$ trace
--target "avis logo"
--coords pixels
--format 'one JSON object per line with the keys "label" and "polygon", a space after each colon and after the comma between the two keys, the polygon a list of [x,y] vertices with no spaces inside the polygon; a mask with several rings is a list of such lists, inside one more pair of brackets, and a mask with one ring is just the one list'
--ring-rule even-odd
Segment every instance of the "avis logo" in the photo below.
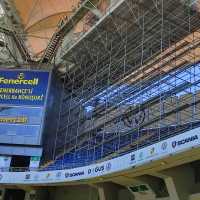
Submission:
{"label": "avis logo", "polygon": [[196,135],[192,136],[191,136],[181,140],[177,141],[173,141],[172,143],[172,147],[175,148],[178,146],[180,146],[184,144],[189,143],[193,141],[198,140],[198,136]]}

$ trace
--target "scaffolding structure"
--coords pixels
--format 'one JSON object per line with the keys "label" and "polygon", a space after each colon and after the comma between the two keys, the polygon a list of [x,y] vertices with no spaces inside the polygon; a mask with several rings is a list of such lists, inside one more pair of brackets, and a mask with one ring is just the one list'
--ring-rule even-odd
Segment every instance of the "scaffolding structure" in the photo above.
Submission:
{"label": "scaffolding structure", "polygon": [[80,38],[72,44],[64,44],[60,56],[65,60],[67,72],[63,75],[63,85],[62,100],[60,108],[59,124],[56,135],[53,151],[49,152],[47,160],[54,160],[53,165],[58,165],[66,168],[79,166],[117,156],[144,147],[194,128],[200,125],[200,29],[199,1],[165,0],[120,0],[108,8],[106,13]]}

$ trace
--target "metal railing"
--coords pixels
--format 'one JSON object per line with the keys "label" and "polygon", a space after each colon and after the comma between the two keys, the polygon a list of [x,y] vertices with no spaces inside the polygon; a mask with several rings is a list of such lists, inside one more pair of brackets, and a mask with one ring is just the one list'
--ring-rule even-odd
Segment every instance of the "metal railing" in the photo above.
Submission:
{"label": "metal railing", "polygon": [[74,168],[87,166],[93,164],[98,163],[115,158],[126,154],[132,152],[130,151],[135,151],[141,149],[161,141],[180,134],[186,131],[196,128],[200,126],[200,121],[195,121],[188,123],[184,124],[181,126],[177,127],[175,126],[165,127],[165,129],[168,128],[174,129],[174,131],[171,131],[171,133],[162,138],[161,137],[159,141],[156,139],[157,140],[152,139],[151,142],[145,143],[138,148],[138,144],[137,147],[137,148],[128,149],[125,151],[116,152],[113,154],[102,159],[90,161],[86,160],[84,161],[74,162],[70,161],[69,163],[65,163],[58,165],[59,164],[51,165],[50,165],[46,167],[36,167],[38,168],[30,167],[2,167],[0,168],[0,172],[30,172],[37,171],[35,172],[42,171],[50,171],[59,170],[70,169]]}

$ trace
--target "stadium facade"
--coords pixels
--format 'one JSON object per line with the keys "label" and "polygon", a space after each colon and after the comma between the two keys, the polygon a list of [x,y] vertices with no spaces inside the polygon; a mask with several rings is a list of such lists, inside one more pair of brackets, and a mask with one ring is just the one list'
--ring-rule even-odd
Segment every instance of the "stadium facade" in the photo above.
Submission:
{"label": "stadium facade", "polygon": [[[12,18],[16,23],[15,32],[4,25],[10,21],[6,18],[0,29],[2,33],[1,51],[0,92],[0,175],[1,199],[33,199],[37,200],[52,199],[67,199],[120,200],[124,199],[149,200],[200,200],[200,156],[199,152],[200,136],[200,2],[195,0],[93,0],[77,1],[72,13],[67,17],[63,15],[56,28],[43,54],[29,54],[27,46],[31,41],[25,36],[21,38],[20,33],[23,23],[22,15],[13,11],[14,8],[20,11],[19,2],[2,0],[2,8],[7,12],[15,13]],[[43,25],[41,21],[36,27],[31,26],[26,30],[35,29]],[[8,48],[12,43],[13,49]]]}

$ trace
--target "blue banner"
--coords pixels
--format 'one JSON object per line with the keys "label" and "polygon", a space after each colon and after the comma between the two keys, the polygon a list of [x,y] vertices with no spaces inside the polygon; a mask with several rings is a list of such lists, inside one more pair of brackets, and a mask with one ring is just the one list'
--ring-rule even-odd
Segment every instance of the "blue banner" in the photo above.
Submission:
{"label": "blue banner", "polygon": [[45,102],[47,97],[47,93],[49,82],[50,73],[46,71],[37,71],[15,70],[0,70],[0,143],[21,144],[40,145],[41,138],[45,108]]}
{"label": "blue banner", "polygon": [[8,70],[0,70],[0,104],[13,105],[23,105],[40,106],[44,106],[47,91],[49,78],[49,72],[40,71],[36,71],[14,70],[12,71]]}

